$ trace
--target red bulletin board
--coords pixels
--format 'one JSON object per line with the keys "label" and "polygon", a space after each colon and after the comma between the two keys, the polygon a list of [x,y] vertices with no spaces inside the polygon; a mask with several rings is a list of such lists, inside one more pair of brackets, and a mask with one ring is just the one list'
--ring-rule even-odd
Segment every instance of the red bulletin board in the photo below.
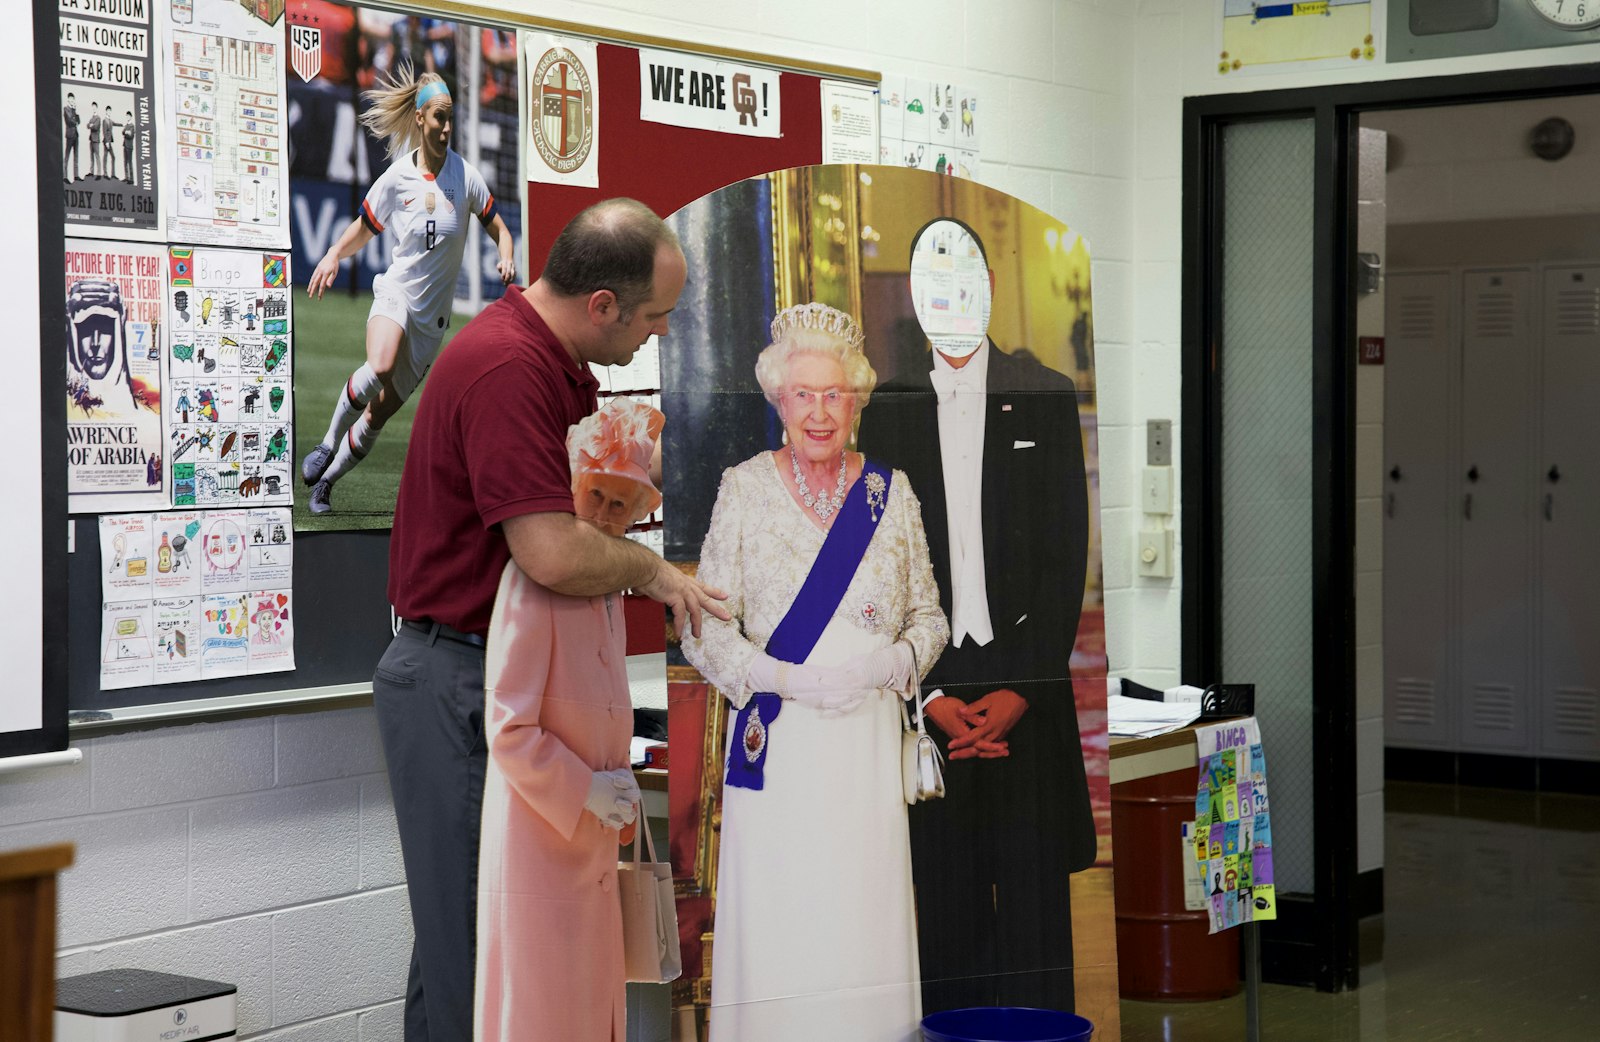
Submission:
{"label": "red bulletin board", "polygon": [[[775,138],[754,137],[667,125],[640,120],[639,48],[602,42],[597,49],[599,104],[599,189],[533,182],[527,184],[528,232],[526,239],[529,279],[537,279],[554,238],[573,216],[592,203],[618,195],[638,199],[665,216],[704,195],[745,178],[785,168],[821,163],[821,76],[783,71],[780,80],[782,136]],[[524,111],[537,111],[536,104],[525,100]]]}

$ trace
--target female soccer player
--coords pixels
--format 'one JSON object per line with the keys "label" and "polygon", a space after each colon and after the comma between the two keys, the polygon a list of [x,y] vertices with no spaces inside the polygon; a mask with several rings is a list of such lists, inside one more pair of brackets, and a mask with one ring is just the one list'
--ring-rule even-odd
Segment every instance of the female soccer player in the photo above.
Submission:
{"label": "female soccer player", "polygon": [[364,126],[387,141],[392,164],[369,189],[360,214],[320,260],[308,283],[308,295],[320,299],[336,277],[339,265],[388,228],[394,230],[395,243],[388,271],[373,278],[374,299],[366,327],[366,363],[352,373],[340,395],[325,437],[302,461],[302,477],[312,488],[309,505],[313,514],[329,513],[331,486],[369,453],[383,426],[415,390],[426,373],[451,322],[456,282],[473,213],[498,247],[497,271],[505,285],[514,279],[513,235],[499,214],[482,174],[449,147],[454,105],[442,77],[429,71],[416,76],[409,65],[401,65],[387,85],[363,92],[371,106],[360,118]]}

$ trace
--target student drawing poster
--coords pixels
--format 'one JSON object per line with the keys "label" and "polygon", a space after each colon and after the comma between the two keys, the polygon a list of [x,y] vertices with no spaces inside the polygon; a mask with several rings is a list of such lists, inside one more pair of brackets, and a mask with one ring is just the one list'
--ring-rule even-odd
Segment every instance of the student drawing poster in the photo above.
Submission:
{"label": "student drawing poster", "polygon": [[154,2],[105,2],[101,0],[58,0],[64,213],[69,234],[108,238],[153,240],[161,237],[158,169],[157,88],[154,58],[160,52],[153,39]]}
{"label": "student drawing poster", "polygon": [[228,250],[202,247],[171,247],[168,258],[168,372],[171,389],[167,420],[167,450],[173,506],[223,507],[291,503],[292,325],[290,258],[286,252]]}
{"label": "student drawing poster", "polygon": [[137,601],[105,604],[102,610],[100,684],[101,690],[115,690],[149,685],[152,681],[155,652],[153,638],[151,602],[145,599]]}
{"label": "student drawing poster", "polygon": [[226,591],[241,592],[249,588],[247,541],[248,514],[241,510],[214,510],[201,512],[200,543],[198,550],[203,592],[209,594]]}
{"label": "student drawing poster", "polygon": [[292,519],[289,509],[273,510],[253,510],[248,513],[246,530],[248,575],[252,586],[287,589],[292,581],[293,561],[293,536]]}
{"label": "student drawing poster", "polygon": [[[844,165],[791,170],[722,188],[669,218],[684,244],[690,283],[704,288],[704,308],[680,308],[661,360],[667,469],[666,557],[727,581],[743,614],[712,640],[682,645],[688,667],[668,687],[674,761],[692,766],[672,779],[674,873],[684,888],[679,920],[686,938],[713,937],[683,951],[690,995],[710,993],[710,1018],[736,1038],[767,1038],[780,1030],[846,1037],[913,1037],[919,1012],[975,1004],[951,994],[950,981],[965,981],[1008,1004],[1073,1009],[1104,1025],[1116,1017],[1113,905],[1093,881],[1075,898],[1071,873],[1110,873],[1103,594],[1095,514],[1093,343],[1073,336],[1092,311],[1088,246],[1061,220],[987,187],[916,170]],[[939,648],[922,691],[1009,721],[1007,757],[945,757],[946,798],[906,807],[898,772],[870,773],[882,759],[867,730],[899,740],[895,701],[871,702],[835,719],[789,702],[759,727],[726,696],[742,691],[733,663],[795,606],[833,618],[804,662],[822,667],[923,635],[911,618],[949,618],[952,520],[982,520],[986,559],[972,568],[988,592],[991,633]],[[846,452],[887,468],[887,496],[858,571],[853,554],[832,574],[822,548],[852,516],[847,492],[830,527],[815,508],[831,501],[832,480],[799,493],[788,448],[832,439],[844,430]],[[806,388],[757,383],[756,358],[803,314],[847,340],[854,329],[876,381],[867,401],[859,366]],[[938,460],[946,367],[938,355],[962,361],[970,408],[989,417],[971,482],[944,481]],[[800,237],[756,219],[820,198],[838,198],[836,234]],[[869,866],[844,886],[783,865],[790,842]],[[831,413],[798,438],[789,423],[802,389]],[[798,606],[793,592],[811,576],[838,583],[824,603]],[[1003,836],[995,832],[994,805],[1028,808]],[[849,473],[868,523],[873,483]],[[839,981],[872,981],[872,1002],[858,1002]],[[763,760],[761,788],[746,784],[744,763]],[[1012,937],[1003,959],[975,935]],[[882,597],[874,576],[906,577]],[[926,546],[918,551],[890,564],[898,545]],[[839,958],[861,949],[870,967]],[[919,506],[896,511],[908,488]],[[715,911],[691,897],[715,893]],[[940,261],[912,267],[923,252]]]}
{"label": "student drawing poster", "polygon": [[152,607],[154,641],[153,684],[166,684],[202,680],[201,657],[201,604],[199,596],[156,598]]}
{"label": "student drawing poster", "polygon": [[202,680],[246,675],[249,671],[249,595],[244,592],[206,594],[200,600],[200,659]]}
{"label": "student drawing poster", "polygon": [[285,589],[256,591],[250,594],[247,601],[249,612],[249,652],[248,673],[255,674],[294,670],[292,602],[291,592]]}
{"label": "student drawing poster", "polygon": [[184,0],[166,24],[163,51],[166,154],[170,157],[165,188],[168,238],[183,242],[285,249],[290,244],[286,114],[286,42],[282,1]]}
{"label": "student drawing poster", "polygon": [[99,534],[103,567],[102,584],[102,599],[106,602],[119,602],[150,598],[156,563],[151,527],[151,517],[147,514],[129,515],[102,515],[99,519]]}
{"label": "student drawing poster", "polygon": [[203,515],[193,509],[154,513],[151,519],[151,537],[154,548],[155,564],[151,588],[156,597],[196,597],[202,592],[202,584],[198,541],[200,536]]}
{"label": "student drawing poster", "polygon": [[67,361],[67,426],[69,511],[76,514],[158,508],[167,505],[163,479],[161,344],[163,331],[165,261],[160,246],[67,239],[64,257],[64,336]]}

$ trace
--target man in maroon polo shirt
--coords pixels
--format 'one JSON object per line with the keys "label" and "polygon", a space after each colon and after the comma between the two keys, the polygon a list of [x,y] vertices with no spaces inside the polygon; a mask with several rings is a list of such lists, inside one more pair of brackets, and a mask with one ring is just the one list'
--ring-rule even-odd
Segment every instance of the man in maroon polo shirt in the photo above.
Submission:
{"label": "man in maroon polo shirt", "polygon": [[456,1042],[472,1037],[477,861],[486,752],[484,729],[484,644],[501,572],[510,558],[534,581],[557,593],[588,597],[632,588],[670,606],[680,631],[687,624],[698,635],[703,610],[727,619],[722,592],[703,587],[636,542],[614,538],[575,518],[565,437],[568,427],[595,409],[597,383],[588,365],[626,364],[650,334],[664,336],[687,273],[675,234],[650,209],[633,200],[611,198],[576,216],[555,240],[541,277],[525,290],[515,286],[463,328],[432,368],[427,392],[419,404],[400,486],[391,539],[389,598],[404,623],[377,667],[373,687],[406,870],[415,937],[406,1000],[406,1042]]}

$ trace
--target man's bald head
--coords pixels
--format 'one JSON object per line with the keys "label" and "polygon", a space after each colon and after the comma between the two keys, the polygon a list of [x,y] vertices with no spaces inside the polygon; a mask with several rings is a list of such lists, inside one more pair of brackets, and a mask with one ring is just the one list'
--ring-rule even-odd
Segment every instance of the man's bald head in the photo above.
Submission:
{"label": "man's bald head", "polygon": [[647,206],[635,200],[621,197],[600,201],[581,212],[570,221],[552,245],[540,279],[563,297],[585,297],[599,290],[611,290],[624,317],[651,297],[656,256],[662,245],[681,250],[676,234]]}

